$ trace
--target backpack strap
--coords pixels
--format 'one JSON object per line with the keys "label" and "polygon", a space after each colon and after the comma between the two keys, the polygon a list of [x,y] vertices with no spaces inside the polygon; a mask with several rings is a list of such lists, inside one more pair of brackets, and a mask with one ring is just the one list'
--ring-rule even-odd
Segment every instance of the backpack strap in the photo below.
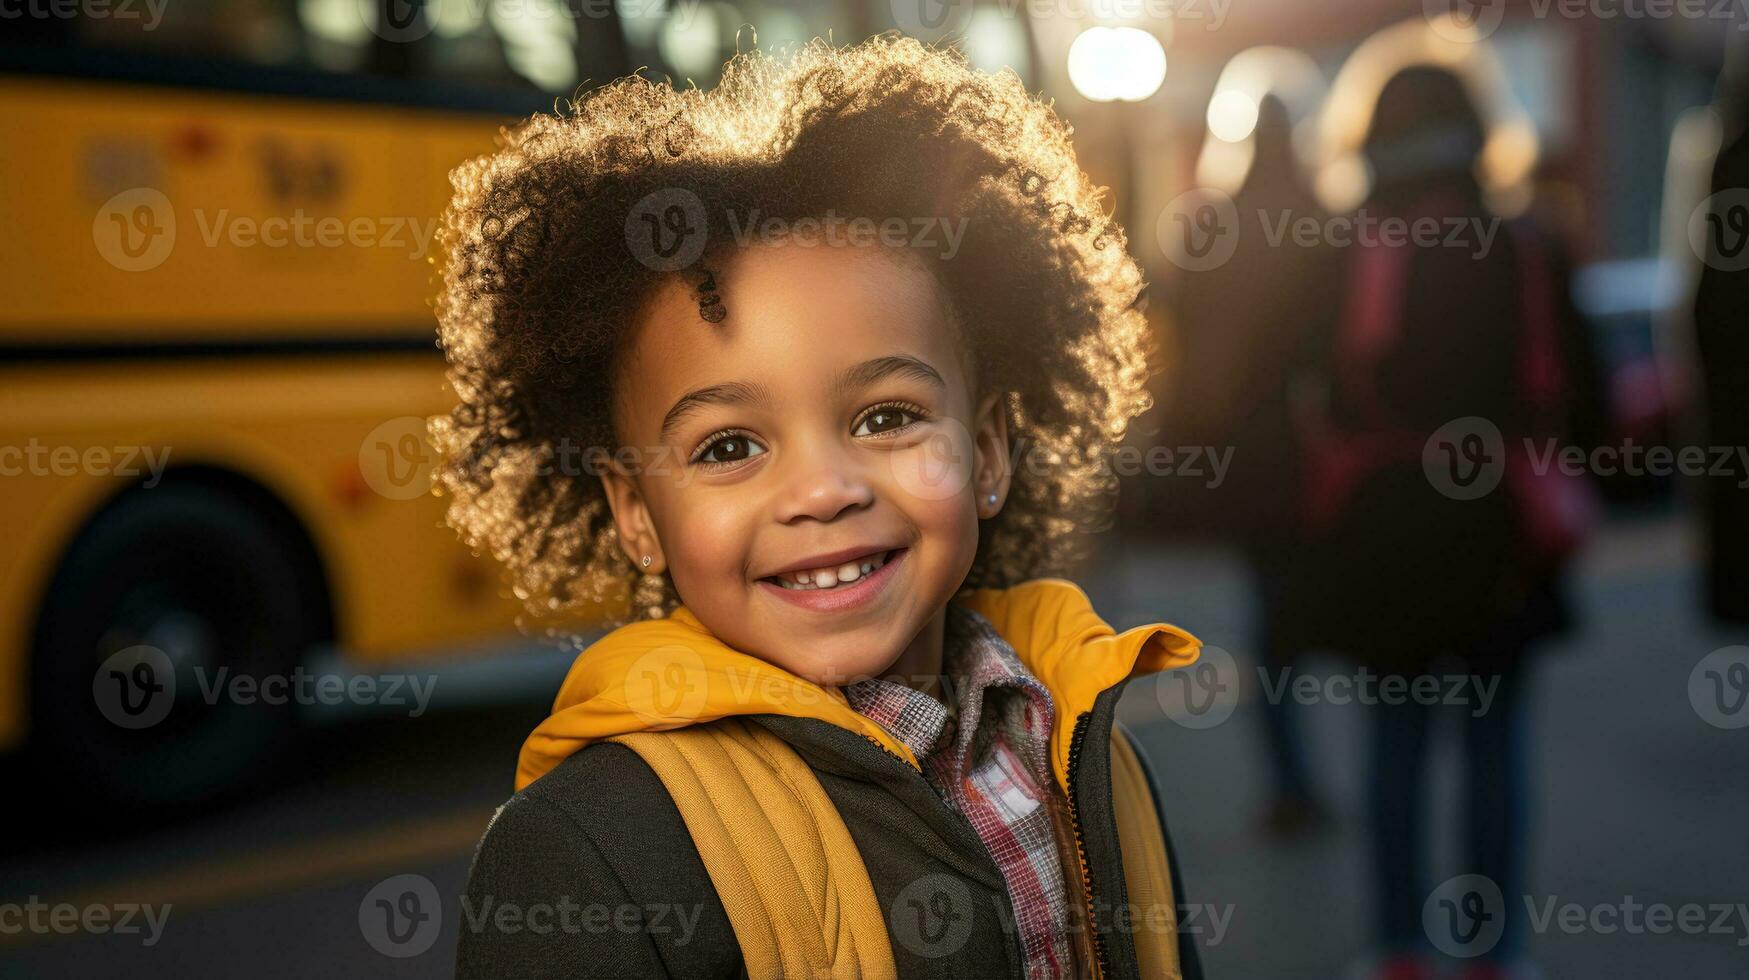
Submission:
{"label": "backpack strap", "polygon": [[749,977],[829,979],[834,980],[895,980],[896,969],[884,918],[860,854],[841,817],[811,769],[787,743],[760,727],[731,718],[673,730],[630,733],[609,739],[631,748],[651,767],[676,803],[734,930]]}

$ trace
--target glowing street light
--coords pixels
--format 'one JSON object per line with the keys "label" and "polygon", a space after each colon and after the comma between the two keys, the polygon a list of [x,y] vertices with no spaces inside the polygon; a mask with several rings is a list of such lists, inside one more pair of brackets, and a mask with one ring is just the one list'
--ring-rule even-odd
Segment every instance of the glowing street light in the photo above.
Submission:
{"label": "glowing street light", "polygon": [[1149,32],[1133,27],[1113,27],[1095,26],[1080,32],[1068,50],[1068,72],[1071,83],[1083,97],[1096,102],[1135,102],[1145,100],[1159,89],[1165,78],[1167,67],[1165,51],[1158,40]]}

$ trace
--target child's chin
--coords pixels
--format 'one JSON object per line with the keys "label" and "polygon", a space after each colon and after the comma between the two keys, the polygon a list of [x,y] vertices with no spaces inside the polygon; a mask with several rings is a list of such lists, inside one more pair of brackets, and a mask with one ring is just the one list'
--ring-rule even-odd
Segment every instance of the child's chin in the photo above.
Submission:
{"label": "child's chin", "polygon": [[844,687],[862,680],[884,676],[899,658],[896,651],[882,651],[865,653],[848,653],[832,658],[830,663],[822,664],[818,651],[814,651],[806,668],[792,671],[810,682],[825,687]]}

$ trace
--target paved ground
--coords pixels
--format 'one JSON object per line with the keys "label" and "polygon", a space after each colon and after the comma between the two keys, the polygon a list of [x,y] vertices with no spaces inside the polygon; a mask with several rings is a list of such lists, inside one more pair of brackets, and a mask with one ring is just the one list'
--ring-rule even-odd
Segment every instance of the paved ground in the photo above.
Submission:
{"label": "paved ground", "polygon": [[[12,796],[13,811],[26,825],[0,857],[0,903],[172,904],[159,939],[148,948],[142,935],[0,935],[0,977],[448,977],[469,847],[507,787],[514,750],[550,695],[552,666],[522,672],[529,694],[507,707],[454,710],[415,719],[358,719],[322,731],[302,759],[275,774],[284,784],[271,795],[173,823],[143,827],[124,814],[72,814],[14,810],[29,790]],[[1654,519],[1614,528],[1588,557],[1579,584],[1587,626],[1537,668],[1534,719],[1536,794],[1532,902],[1597,906],[1749,903],[1749,731],[1708,726],[1688,702],[1688,675],[1707,652],[1749,638],[1715,632],[1694,613],[1689,561],[1680,524]],[[1366,951],[1367,902],[1358,815],[1360,708],[1320,705],[1307,710],[1318,771],[1340,811],[1335,828],[1307,842],[1272,845],[1253,831],[1262,794],[1256,684],[1242,684],[1229,718],[1211,728],[1191,728],[1168,717],[1154,685],[1137,685],[1121,712],[1147,743],[1163,782],[1191,900],[1211,907],[1224,922],[1224,934],[1205,933],[1205,964],[1217,978],[1336,978]],[[1254,677],[1245,653],[1247,602],[1239,567],[1220,554],[1176,548],[1129,549],[1127,557],[1106,560],[1089,586],[1099,606],[1119,626],[1168,617],[1233,654],[1238,677]],[[1749,922],[1732,915],[1725,928],[1694,936],[1548,931],[1532,936],[1531,952],[1550,978],[1749,977]],[[400,873],[425,876],[439,897],[441,932],[390,949],[425,951],[398,959],[375,951],[359,921],[377,883]],[[1454,792],[1442,757],[1438,800]]]}

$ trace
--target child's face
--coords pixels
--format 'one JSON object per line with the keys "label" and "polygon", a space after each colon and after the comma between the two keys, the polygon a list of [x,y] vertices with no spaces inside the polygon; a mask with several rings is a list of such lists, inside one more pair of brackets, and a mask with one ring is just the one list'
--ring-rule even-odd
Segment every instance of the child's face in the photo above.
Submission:
{"label": "child's face", "polygon": [[[1007,436],[1001,402],[993,393],[978,399],[938,285],[921,260],[881,248],[757,244],[742,249],[715,277],[728,316],[719,323],[704,322],[693,282],[673,281],[659,290],[638,319],[618,381],[616,431],[649,462],[641,473],[603,477],[621,539],[635,565],[652,555],[649,572],[669,571],[682,602],[722,641],[817,683],[835,685],[882,673],[917,642],[961,585],[976,555],[979,518],[994,516],[1007,490]],[[777,584],[804,571],[815,588],[797,589]]]}

